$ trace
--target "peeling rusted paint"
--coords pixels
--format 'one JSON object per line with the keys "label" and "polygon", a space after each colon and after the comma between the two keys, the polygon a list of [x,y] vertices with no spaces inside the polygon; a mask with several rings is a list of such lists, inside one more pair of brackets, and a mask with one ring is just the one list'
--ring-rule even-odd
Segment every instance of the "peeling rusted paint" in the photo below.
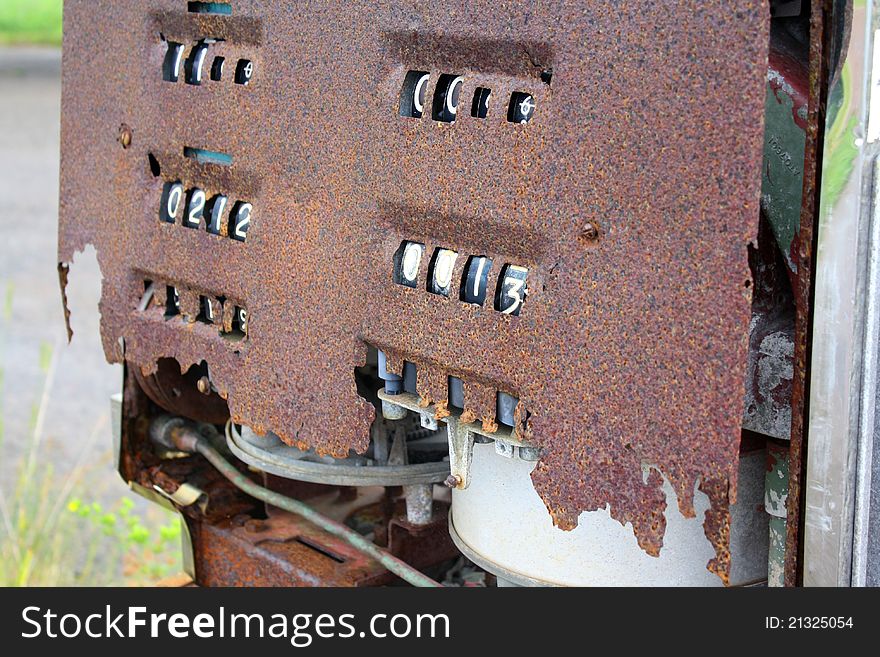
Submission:
{"label": "peeling rusted paint", "polygon": [[[327,1],[316,3],[235,2],[233,18],[211,17],[211,31],[226,37],[210,53],[253,60],[256,74],[247,88],[228,80],[195,86],[162,82],[163,37],[183,42],[209,36],[207,19],[186,17],[179,1],[119,2],[66,1],[59,262],[66,263],[87,244],[95,244],[103,273],[102,334],[108,359],[117,359],[116,340],[124,336],[127,361],[150,372],[160,357],[175,358],[184,369],[204,360],[235,421],[338,456],[367,448],[374,409],[357,395],[352,371],[364,363],[368,343],[384,350],[398,373],[405,360],[417,363],[419,392],[427,401],[444,402],[448,375],[465,383],[465,412],[493,427],[496,390],[518,396],[530,438],[545,450],[532,480],[560,528],[573,528],[581,512],[607,507],[622,524],[631,522],[640,546],[657,555],[665,531],[663,473],[675,488],[683,515],[693,517],[693,484],[702,480],[714,502],[705,527],[719,554],[711,568],[723,577],[728,570],[726,505],[735,495],[750,299],[746,246],[757,230],[769,12],[764,0],[691,0],[674,3],[549,2],[532,9],[458,0],[424,6]],[[392,260],[403,239],[458,251],[453,280],[461,280],[467,254],[489,255],[494,262],[484,309],[426,292],[427,256],[422,263],[419,290],[392,283]],[[158,221],[162,182],[180,179],[183,185],[250,201],[255,209],[246,243]],[[137,312],[147,278],[213,296],[240,299],[250,312],[247,341],[222,339],[216,327],[164,317],[159,307]],[[430,70],[429,98],[441,73],[463,74],[463,109],[478,86],[491,88],[496,102],[485,120],[463,111],[453,124],[398,116],[399,90],[408,69]],[[491,309],[498,273],[505,262],[529,267],[529,296],[518,318]],[[514,90],[532,93],[538,106],[527,125],[507,123],[504,104]],[[233,154],[232,166],[198,165],[179,156],[185,145]],[[125,151],[116,141],[122,122],[138,136]],[[598,226],[597,239],[581,239],[586,225]],[[552,86],[541,81],[540,72],[553,69]],[[150,169],[149,153],[161,167],[158,177]],[[643,478],[642,463],[656,467]]]}
{"label": "peeling rusted paint", "polygon": [[729,499],[728,481],[725,477],[713,480],[709,479],[700,482],[699,489],[709,497],[710,504],[704,523],[705,533],[715,549],[716,555],[707,565],[708,570],[721,578],[725,585],[729,583],[730,561],[730,528],[731,520],[727,504]]}

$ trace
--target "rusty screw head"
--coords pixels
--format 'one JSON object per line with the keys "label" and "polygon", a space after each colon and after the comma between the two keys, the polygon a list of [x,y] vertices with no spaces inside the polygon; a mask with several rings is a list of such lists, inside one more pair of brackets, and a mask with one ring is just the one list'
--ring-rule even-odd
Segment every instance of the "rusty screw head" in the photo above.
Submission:
{"label": "rusty screw head", "polygon": [[132,139],[132,131],[130,127],[126,124],[122,124],[119,129],[118,141],[125,150],[131,145]]}
{"label": "rusty screw head", "polygon": [[451,474],[447,478],[444,483],[447,487],[452,488],[457,488],[461,483],[461,477],[457,475]]}
{"label": "rusty screw head", "polygon": [[595,242],[599,239],[601,232],[598,224],[594,221],[589,221],[582,230],[581,235],[581,239],[588,242]]}
{"label": "rusty screw head", "polygon": [[211,386],[210,381],[207,376],[202,376],[197,382],[197,388],[201,393],[206,395],[211,392]]}

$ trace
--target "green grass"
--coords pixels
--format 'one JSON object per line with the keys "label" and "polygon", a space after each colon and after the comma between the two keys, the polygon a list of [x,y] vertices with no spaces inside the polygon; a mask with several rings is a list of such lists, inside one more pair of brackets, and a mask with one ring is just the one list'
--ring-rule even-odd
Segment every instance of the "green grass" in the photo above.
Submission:
{"label": "green grass", "polygon": [[827,210],[834,207],[835,203],[851,177],[858,152],[855,142],[855,131],[858,126],[859,117],[852,111],[852,76],[848,62],[843,68],[839,85],[840,92],[839,107],[832,105],[829,109],[834,112],[831,126],[826,135],[825,159],[822,172],[822,205]]}
{"label": "green grass", "polygon": [[4,481],[0,481],[0,586],[60,586],[147,585],[181,571],[182,559],[180,542],[181,526],[176,515],[152,505],[140,512],[129,493],[123,493],[106,507],[96,501],[92,481],[102,479],[100,469],[111,467],[108,458],[91,461],[97,440],[107,434],[108,412],[99,419],[88,434],[69,438],[79,441],[80,453],[77,462],[60,474],[54,471],[44,429],[58,369],[62,338],[55,344],[41,344],[38,356],[43,379],[40,390],[34,390],[30,425],[27,436],[13,448],[5,442],[3,416],[7,408],[3,396],[3,379],[9,377],[2,367],[6,332],[12,321],[14,286],[0,281],[0,289],[6,288],[5,300],[0,304],[0,462],[11,469]]}
{"label": "green grass", "polygon": [[62,0],[0,0],[0,44],[41,44],[60,45],[62,38]]}

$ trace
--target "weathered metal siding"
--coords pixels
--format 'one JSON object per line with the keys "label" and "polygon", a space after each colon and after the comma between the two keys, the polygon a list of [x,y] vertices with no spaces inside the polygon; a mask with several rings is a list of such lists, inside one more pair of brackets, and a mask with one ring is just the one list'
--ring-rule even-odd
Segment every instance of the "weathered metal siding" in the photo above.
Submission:
{"label": "weathered metal siding", "polygon": [[[697,481],[713,500],[706,527],[720,558],[711,568],[725,575],[729,500],[734,499],[751,294],[746,245],[755,238],[758,219],[769,14],[765,1],[549,2],[531,5],[451,0],[442,3],[292,2],[235,1],[231,18],[188,14],[184,1],[66,1],[59,262],[70,263],[75,251],[94,243],[104,276],[102,327],[107,358],[119,361],[118,338],[125,338],[125,359],[151,372],[160,356],[174,357],[184,366],[207,360],[213,384],[227,397],[234,420],[337,455],[366,448],[374,409],[357,395],[353,374],[371,344],[386,351],[393,367],[410,360],[419,366],[418,392],[427,400],[445,402],[447,375],[465,379],[465,408],[491,428],[495,421],[495,390],[515,394],[529,413],[530,438],[546,449],[533,481],[559,526],[573,528],[580,512],[609,506],[614,518],[632,524],[641,547],[654,555],[662,545],[665,503],[660,472],[671,481],[684,514],[691,515]],[[493,258],[489,299],[502,264],[528,266],[530,294],[519,317],[392,283],[392,258],[403,239],[457,250],[456,282],[470,253]],[[253,221],[245,243],[158,221],[163,181],[173,181],[254,203]],[[147,278],[196,291],[182,296],[183,312],[193,315],[198,292],[245,304],[251,316],[247,341],[231,343],[205,324],[163,319],[160,307],[137,312]],[[248,86],[208,81],[198,87],[161,80],[165,45],[160,36],[189,45],[201,36],[223,36],[211,53],[252,59],[256,74]],[[398,116],[399,91],[408,69],[430,71],[429,99],[441,73],[463,74],[462,110],[454,124]],[[505,103],[513,90],[532,93],[538,106],[530,124],[508,123]],[[185,145],[233,154],[232,167],[196,163],[181,154]],[[487,119],[472,118],[467,111],[476,86],[492,88],[494,104]],[[124,149],[118,140],[121,124],[131,126],[131,145]],[[160,164],[160,176],[151,174],[148,153]],[[642,462],[657,468],[644,480]],[[540,75],[552,69],[551,85]]]}

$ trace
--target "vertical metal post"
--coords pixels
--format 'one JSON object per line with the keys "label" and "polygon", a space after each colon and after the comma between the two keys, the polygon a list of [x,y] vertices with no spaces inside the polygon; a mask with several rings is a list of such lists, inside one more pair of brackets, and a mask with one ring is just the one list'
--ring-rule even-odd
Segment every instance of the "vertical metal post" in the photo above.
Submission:
{"label": "vertical metal post", "polygon": [[787,530],[786,505],[789,489],[789,450],[787,444],[783,446],[768,441],[768,448],[767,452],[768,466],[765,478],[765,509],[770,516],[769,527],[768,582],[769,587],[783,587]]}

